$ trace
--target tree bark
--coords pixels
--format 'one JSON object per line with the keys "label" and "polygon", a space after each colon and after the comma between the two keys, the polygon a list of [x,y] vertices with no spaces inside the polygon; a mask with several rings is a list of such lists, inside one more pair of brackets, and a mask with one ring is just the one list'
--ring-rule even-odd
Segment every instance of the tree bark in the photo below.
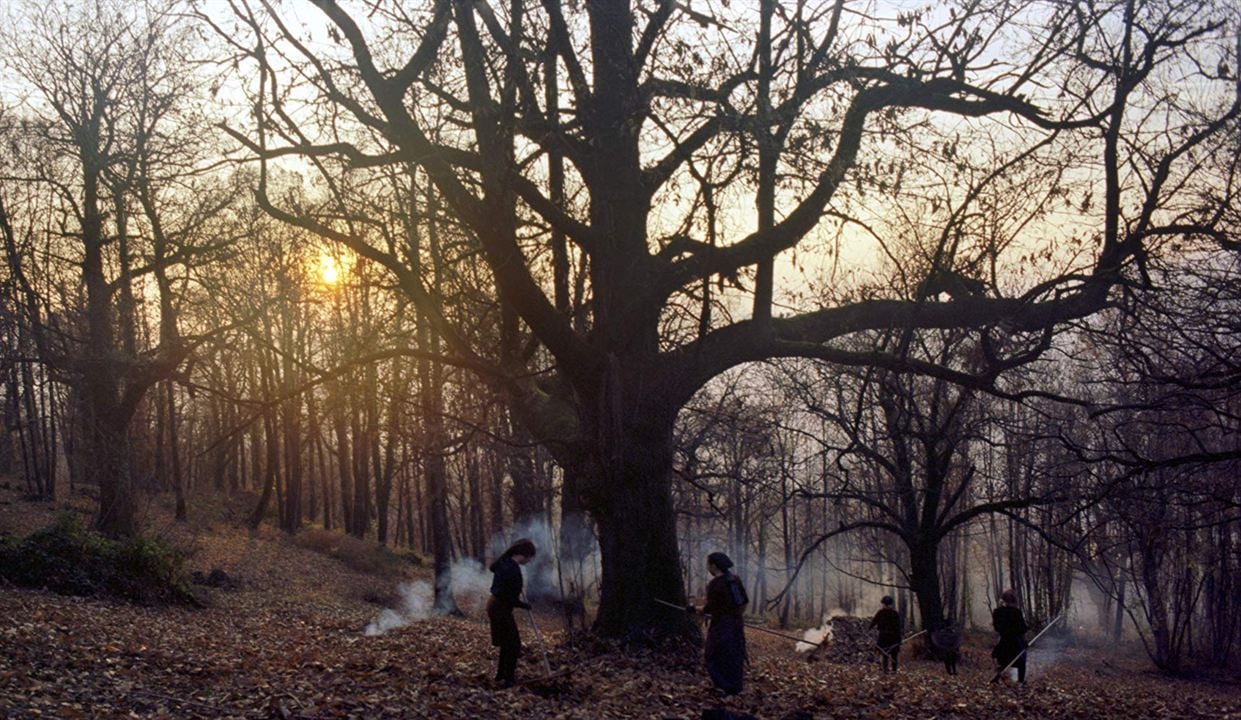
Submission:
{"label": "tree bark", "polygon": [[592,509],[598,527],[602,569],[600,604],[593,628],[601,634],[641,644],[673,637],[701,638],[697,627],[685,614],[656,603],[655,599],[681,606],[686,602],[671,485],[674,437],[671,419],[655,419],[630,424],[617,452],[604,460],[599,476],[602,480],[598,498],[604,501]]}
{"label": "tree bark", "polygon": [[939,574],[939,541],[923,538],[909,547],[911,571],[910,576],[911,588],[918,601],[922,629],[931,629],[938,628],[943,619],[943,602]]}
{"label": "tree bark", "polygon": [[188,515],[184,487],[184,483],[179,448],[178,420],[174,387],[171,382],[165,381],[165,401],[167,405],[166,415],[168,444],[167,451],[170,466],[171,482],[175,496],[175,520],[182,522],[187,521]]}
{"label": "tree bark", "polygon": [[250,526],[253,530],[258,528],[265,516],[274,491],[279,471],[279,439],[277,435],[275,413],[274,409],[270,408],[264,412],[263,425],[265,433],[264,442],[266,461],[263,484],[260,498],[250,518]]}

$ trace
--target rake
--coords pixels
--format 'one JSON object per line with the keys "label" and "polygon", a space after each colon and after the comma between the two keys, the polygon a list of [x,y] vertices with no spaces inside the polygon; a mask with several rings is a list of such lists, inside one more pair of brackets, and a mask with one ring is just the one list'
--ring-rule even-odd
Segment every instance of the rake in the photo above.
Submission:
{"label": "rake", "polygon": [[558,694],[568,691],[567,682],[572,670],[568,667],[553,673],[545,640],[535,619],[532,609],[527,606],[527,613],[529,621],[542,653],[545,675],[515,683],[516,686],[528,687],[540,694]]}
{"label": "rake", "polygon": [[882,653],[886,655],[893,649],[927,632],[925,629],[905,637],[893,644],[885,647],[881,646],[876,642],[873,649],[877,649]]}
{"label": "rake", "polygon": [[[744,627],[761,632],[818,647],[826,643],[813,642],[790,634],[780,632],[752,623],[744,622]],[[679,605],[657,598],[651,598],[654,602],[667,607],[679,610],[684,612],[687,608],[683,605]]]}
{"label": "rake", "polygon": [[991,679],[991,683],[998,682],[1001,677],[1019,660],[1028,653],[1029,648],[1031,647],[1063,617],[1064,613],[1062,612],[1050,621],[1035,637],[1031,642],[1006,665],[997,672]]}

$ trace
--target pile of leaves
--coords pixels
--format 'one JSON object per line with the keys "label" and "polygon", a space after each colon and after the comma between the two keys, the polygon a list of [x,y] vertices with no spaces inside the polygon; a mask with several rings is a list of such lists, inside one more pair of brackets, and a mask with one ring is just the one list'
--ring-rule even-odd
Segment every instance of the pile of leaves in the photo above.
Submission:
{"label": "pile of leaves", "polygon": [[849,616],[836,616],[829,619],[831,630],[827,640],[820,646],[809,652],[807,659],[811,661],[824,661],[842,664],[869,663],[874,661],[878,656],[875,640],[875,632],[870,628],[868,619]]}
{"label": "pile of leaves", "polygon": [[77,515],[65,511],[51,525],[33,532],[21,540],[6,538],[0,541],[0,578],[19,586],[48,589],[61,594],[81,596],[111,596],[145,604],[158,603],[198,605],[199,601],[190,588],[182,554],[164,541],[139,537],[114,541],[86,528]]}

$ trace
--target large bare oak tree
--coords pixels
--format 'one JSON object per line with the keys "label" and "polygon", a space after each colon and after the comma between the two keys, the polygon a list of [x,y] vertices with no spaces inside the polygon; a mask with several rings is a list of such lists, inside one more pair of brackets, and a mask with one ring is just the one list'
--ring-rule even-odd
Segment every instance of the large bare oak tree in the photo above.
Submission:
{"label": "large bare oak tree", "polygon": [[[231,17],[204,16],[232,43],[253,110],[227,128],[251,159],[297,164],[315,174],[329,198],[311,207],[282,202],[260,181],[259,200],[270,213],[344,245],[387,268],[451,355],[502,387],[530,436],[550,448],[600,532],[603,576],[596,631],[632,639],[689,631],[686,619],[651,602],[685,600],[670,492],[674,418],[696,391],[728,368],[764,358],[794,356],[928,373],[986,391],[1003,369],[1046,346],[1046,331],[1104,308],[1115,285],[1140,274],[1150,238],[1213,232],[1218,201],[1194,182],[1194,166],[1236,122],[1238,86],[1214,61],[1230,52],[1222,6],[1210,2],[954,3],[934,12],[868,16],[862,5],[768,0],[708,13],[674,0],[357,3],[315,0],[296,5],[236,0]],[[845,301],[779,312],[781,256],[814,241],[871,201],[894,212],[915,206],[956,219],[985,211],[982,187],[1044,163],[1058,170],[1047,196],[1088,195],[1031,217],[1007,246],[1046,250],[1042,270],[1017,281],[994,277],[980,284],[955,258],[956,234],[930,238],[924,291],[914,295],[859,293]],[[370,170],[399,164],[413,166],[451,210],[494,280],[494,298],[510,320],[501,349],[478,343],[460,329],[410,256],[349,199]],[[861,332],[903,328],[973,328],[986,357],[970,373],[918,362],[899,352],[859,351],[835,342]],[[941,165],[948,192],[931,203],[905,168]],[[1170,77],[1201,90],[1192,97],[1167,92]],[[973,180],[953,189],[952,178],[971,169]],[[1015,260],[997,249],[990,267]],[[574,279],[585,291],[569,302]]]}

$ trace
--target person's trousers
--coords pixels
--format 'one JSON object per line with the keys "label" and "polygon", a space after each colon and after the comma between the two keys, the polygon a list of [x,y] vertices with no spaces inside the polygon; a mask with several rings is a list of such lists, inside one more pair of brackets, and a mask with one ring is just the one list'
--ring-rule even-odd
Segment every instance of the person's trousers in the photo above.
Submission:
{"label": "person's trousers", "polygon": [[496,679],[503,682],[513,682],[515,678],[515,674],[521,647],[519,643],[517,644],[507,644],[500,646],[500,651]]}

